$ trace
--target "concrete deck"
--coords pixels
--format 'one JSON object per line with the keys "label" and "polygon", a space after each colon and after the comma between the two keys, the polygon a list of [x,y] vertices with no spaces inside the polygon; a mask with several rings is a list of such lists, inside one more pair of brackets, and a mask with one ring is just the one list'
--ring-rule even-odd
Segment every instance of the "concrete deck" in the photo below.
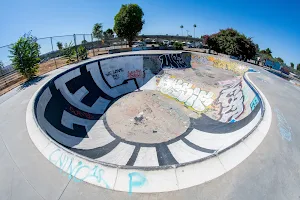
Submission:
{"label": "concrete deck", "polygon": [[[0,105],[1,112],[0,129],[1,141],[0,150],[2,165],[0,169],[1,199],[97,199],[100,195],[105,199],[297,199],[300,195],[298,187],[300,182],[299,169],[299,155],[299,128],[296,121],[299,117],[299,105],[295,103],[300,99],[299,88],[292,84],[253,65],[253,68],[259,70],[259,74],[249,74],[249,78],[259,88],[269,101],[272,108],[272,124],[268,134],[259,147],[243,162],[236,167],[220,177],[200,185],[177,191],[153,194],[136,194],[129,190],[125,192],[118,192],[100,188],[75,179],[62,172],[43,157],[30,140],[27,130],[25,121],[26,107],[31,97],[36,90],[51,77],[65,69],[60,69],[51,73],[47,77],[16,93],[8,96]],[[231,167],[223,165],[221,170],[227,170]]]}

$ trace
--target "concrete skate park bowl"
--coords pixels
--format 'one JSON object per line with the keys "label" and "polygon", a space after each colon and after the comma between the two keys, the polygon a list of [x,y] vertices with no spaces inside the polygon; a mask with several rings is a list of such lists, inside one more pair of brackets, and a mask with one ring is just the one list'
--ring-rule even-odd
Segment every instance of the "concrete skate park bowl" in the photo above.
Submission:
{"label": "concrete skate park bowl", "polygon": [[71,68],[54,77],[36,92],[28,106],[26,118],[28,130],[33,143],[47,159],[70,177],[106,188],[120,191],[145,193],[173,191],[197,185],[213,179],[225,173],[235,167],[250,155],[261,142],[267,133],[271,122],[270,106],[264,96],[248,77],[247,73],[256,73],[245,65],[230,59],[206,54],[172,51],[162,51],[154,54],[130,53],[121,56],[116,55],[87,62]]}

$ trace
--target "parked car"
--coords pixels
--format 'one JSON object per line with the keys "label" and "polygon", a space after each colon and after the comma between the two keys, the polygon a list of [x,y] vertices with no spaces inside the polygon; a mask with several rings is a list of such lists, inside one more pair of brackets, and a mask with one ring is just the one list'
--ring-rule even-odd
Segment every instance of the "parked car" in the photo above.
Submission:
{"label": "parked car", "polygon": [[136,42],[131,46],[134,47],[146,47],[146,43],[144,42]]}
{"label": "parked car", "polygon": [[167,40],[163,40],[163,44],[165,45],[169,45],[169,41]]}
{"label": "parked car", "polygon": [[144,40],[146,44],[151,44],[152,42],[153,41],[149,38],[147,38]]}

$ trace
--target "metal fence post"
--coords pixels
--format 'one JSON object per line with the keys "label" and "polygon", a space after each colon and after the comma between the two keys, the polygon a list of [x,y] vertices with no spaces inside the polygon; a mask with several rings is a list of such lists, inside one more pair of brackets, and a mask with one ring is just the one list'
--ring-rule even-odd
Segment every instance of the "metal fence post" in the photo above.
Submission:
{"label": "metal fence post", "polygon": [[94,45],[93,39],[93,35],[91,33],[91,39],[93,52],[93,56],[95,56]]}
{"label": "metal fence post", "polygon": [[77,62],[79,62],[78,52],[77,48],[76,39],[76,35],[75,34],[73,35],[74,37],[75,50],[76,52]]}
{"label": "metal fence post", "polygon": [[[53,44],[52,37],[50,37],[52,49],[52,53],[54,51]],[[57,70],[57,65],[55,57],[54,56],[54,60],[56,68]]]}

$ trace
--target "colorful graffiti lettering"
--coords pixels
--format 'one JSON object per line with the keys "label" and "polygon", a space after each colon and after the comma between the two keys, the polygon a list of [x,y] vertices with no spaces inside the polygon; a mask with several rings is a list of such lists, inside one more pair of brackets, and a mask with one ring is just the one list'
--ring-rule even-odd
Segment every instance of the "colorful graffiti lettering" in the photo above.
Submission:
{"label": "colorful graffiti lettering", "polygon": [[259,99],[256,95],[250,104],[251,110],[253,111],[259,102]]}
{"label": "colorful graffiti lettering", "polygon": [[144,72],[143,74],[142,70],[136,70],[134,71],[129,71],[128,73],[128,77],[129,79],[134,78],[143,78],[144,76]]}
{"label": "colorful graffiti lettering", "polygon": [[212,62],[216,59],[215,58],[211,56],[208,56],[207,59]]}
{"label": "colorful graffiti lettering", "polygon": [[213,62],[213,66],[219,68],[227,70],[232,71],[240,75],[243,75],[247,70],[248,72],[248,68],[247,67],[235,62],[223,60],[218,59],[214,59]]}
{"label": "colorful graffiti lettering", "polygon": [[237,83],[231,85],[221,91],[217,103],[221,103],[221,108],[220,117],[219,121],[224,122],[229,122],[233,119],[236,119],[243,113],[244,109],[244,99],[242,91],[242,87],[241,82],[237,82]]}
{"label": "colorful graffiti lettering", "polygon": [[193,54],[192,55],[192,63],[203,64],[207,64],[208,62],[208,60],[206,56],[201,56]]}
{"label": "colorful graffiti lettering", "polygon": [[158,86],[158,90],[162,92],[162,93],[170,96],[176,99],[181,102],[184,102],[185,105],[190,107],[197,111],[203,112],[208,106],[212,104],[213,100],[212,98],[214,94],[212,92],[208,92],[204,91],[190,83],[185,82],[182,80],[173,78],[168,75],[164,75],[160,80]]}
{"label": "colorful graffiti lettering", "polygon": [[183,60],[181,56],[181,54],[164,54],[159,56],[159,60],[161,61],[161,68],[187,68],[187,66],[185,62]]}
{"label": "colorful graffiti lettering", "polygon": [[71,157],[59,149],[56,149],[50,154],[48,159],[51,162],[62,170],[68,173],[69,175],[69,179],[76,177],[75,181],[83,181],[87,179],[94,179],[99,183],[100,183],[104,184],[106,188],[110,188],[106,181],[103,178],[104,170],[102,169],[97,165],[91,166],[87,165],[80,161],[79,162],[75,162],[73,157]]}
{"label": "colorful graffiti lettering", "polygon": [[284,139],[290,142],[292,139],[292,130],[284,116],[282,112],[277,108],[274,109],[274,110],[277,116],[278,126],[282,139]]}
{"label": "colorful graffiti lettering", "polygon": [[88,118],[86,119],[93,119],[93,116],[89,113],[81,111],[77,109],[72,106],[69,107],[70,112],[76,116]]}
{"label": "colorful graffiti lettering", "polygon": [[124,69],[120,68],[118,69],[112,70],[106,73],[106,76],[112,76],[114,80],[115,78],[115,80],[119,79],[119,73],[124,71],[122,70]]}
{"label": "colorful graffiti lettering", "polygon": [[128,188],[129,194],[132,194],[132,189],[135,187],[141,187],[145,184],[147,180],[143,174],[137,172],[133,172],[128,174],[129,178],[129,190]]}

